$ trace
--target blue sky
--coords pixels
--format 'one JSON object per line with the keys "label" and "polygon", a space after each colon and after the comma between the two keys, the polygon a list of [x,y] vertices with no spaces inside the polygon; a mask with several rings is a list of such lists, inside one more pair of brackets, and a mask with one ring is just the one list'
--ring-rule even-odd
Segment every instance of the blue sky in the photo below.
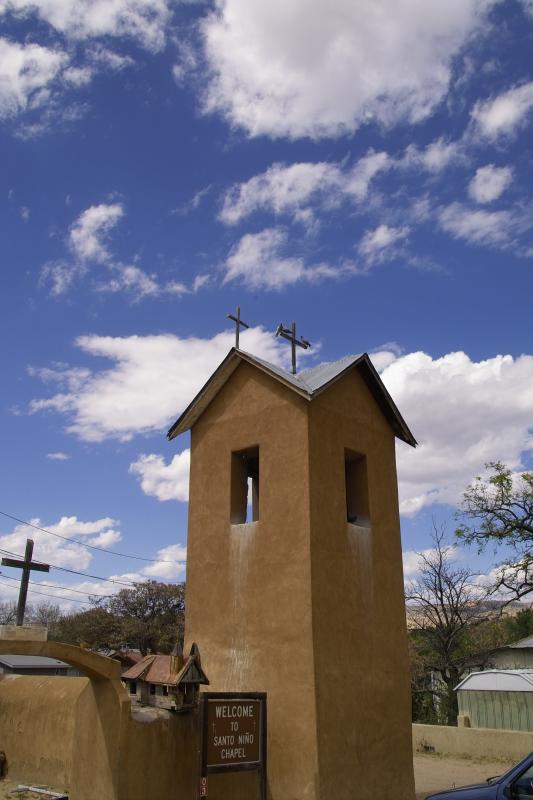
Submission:
{"label": "blue sky", "polygon": [[[428,2],[424,0],[292,0],[291,4],[241,0],[198,3],[167,0],[0,0],[0,131],[3,166],[0,176],[2,387],[1,412],[2,511],[94,546],[153,559],[144,563],[89,549],[35,531],[36,556],[66,568],[121,580],[183,578],[186,541],[188,440],[167,443],[164,433],[228,350],[234,339],[224,316],[239,304],[251,329],[242,339],[243,348],[287,366],[288,349],[272,336],[277,323],[297,321],[299,331],[315,345],[301,362],[309,365],[368,350],[421,446],[416,451],[397,446],[406,573],[414,572],[413,550],[428,547],[432,518],[449,521],[463,488],[488,460],[502,459],[517,470],[532,464],[533,360],[531,338],[533,211],[530,189],[533,173],[533,6],[530,0]],[[99,594],[114,590],[113,583],[54,570],[49,582]],[[29,530],[5,517],[0,520],[0,547],[20,553]],[[461,554],[474,568],[488,569],[492,560]]]}

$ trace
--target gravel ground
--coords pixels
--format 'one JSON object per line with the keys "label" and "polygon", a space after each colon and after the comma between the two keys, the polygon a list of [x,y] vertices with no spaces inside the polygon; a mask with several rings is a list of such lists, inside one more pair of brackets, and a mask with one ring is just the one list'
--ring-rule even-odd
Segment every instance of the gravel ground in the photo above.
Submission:
{"label": "gravel ground", "polygon": [[416,795],[417,800],[423,800],[428,794],[450,788],[455,784],[456,787],[485,781],[489,777],[501,774],[513,765],[514,761],[497,761],[485,759],[454,758],[428,754],[416,754],[414,758],[414,764]]}
{"label": "gravel ground", "polygon": [[[449,788],[454,784],[458,786],[481,782],[492,776],[500,774],[509,768],[513,762],[454,758],[428,754],[416,754],[414,758],[414,764],[416,791],[416,800],[422,800],[430,793]],[[46,800],[46,796],[28,792],[21,794],[11,792],[19,785],[20,781],[12,781],[5,779],[0,781],[0,800]],[[52,787],[55,791],[59,791],[62,787]]]}

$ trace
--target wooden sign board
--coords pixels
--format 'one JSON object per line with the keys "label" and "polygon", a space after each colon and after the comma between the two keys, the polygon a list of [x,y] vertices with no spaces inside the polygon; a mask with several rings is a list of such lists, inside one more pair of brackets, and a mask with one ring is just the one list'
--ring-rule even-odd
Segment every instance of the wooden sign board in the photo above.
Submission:
{"label": "wooden sign board", "polygon": [[265,797],[266,781],[266,693],[221,693],[207,692],[201,694],[202,712],[202,758],[201,773],[202,777],[215,772],[256,770],[260,773],[261,789],[261,798]]}

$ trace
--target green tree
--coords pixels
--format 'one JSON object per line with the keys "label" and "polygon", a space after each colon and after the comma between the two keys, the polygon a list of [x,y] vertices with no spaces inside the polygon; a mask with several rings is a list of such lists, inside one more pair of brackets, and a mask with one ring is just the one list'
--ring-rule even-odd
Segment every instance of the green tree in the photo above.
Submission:
{"label": "green tree", "polygon": [[123,640],[123,632],[121,620],[104,608],[93,608],[82,612],[65,615],[58,620],[49,634],[49,638],[69,644],[81,645],[95,649],[104,648],[114,648],[120,646]]}
{"label": "green tree", "polygon": [[486,465],[487,474],[476,478],[465,490],[458,515],[461,522],[455,534],[467,545],[476,545],[480,553],[489,545],[493,545],[496,552],[502,546],[506,551],[506,557],[499,565],[494,590],[506,591],[516,598],[522,598],[533,590],[533,472],[526,472],[516,475],[501,462],[491,462]]}
{"label": "green tree", "polygon": [[443,530],[435,527],[432,536],[433,548],[418,554],[420,566],[418,577],[409,583],[406,589],[410,625],[413,701],[413,712],[434,716],[438,722],[455,726],[458,710],[455,688],[467,670],[482,667],[486,662],[492,649],[502,641],[502,634],[492,619],[486,602],[488,590],[479,585],[473,572],[454,563],[454,548],[445,543]]}
{"label": "green tree", "polygon": [[124,589],[104,601],[98,601],[100,608],[104,608],[120,621],[124,640],[130,645],[138,648],[144,656],[149,652],[170,652],[176,642],[183,639],[185,605],[184,600],[184,584],[170,584],[153,581],[134,583],[134,588]]}

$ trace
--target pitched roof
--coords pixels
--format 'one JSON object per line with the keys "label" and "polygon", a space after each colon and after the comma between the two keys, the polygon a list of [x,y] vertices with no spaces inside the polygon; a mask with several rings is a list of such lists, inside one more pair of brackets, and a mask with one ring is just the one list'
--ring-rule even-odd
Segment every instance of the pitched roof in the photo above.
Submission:
{"label": "pitched roof", "polygon": [[[209,684],[209,680],[202,669],[198,656],[191,652],[184,664],[182,659],[178,660],[169,655],[148,655],[121,675],[123,680],[141,680],[148,683],[167,685],[175,685],[182,683]],[[182,664],[177,671],[172,670],[177,661]]]}
{"label": "pitched roof", "polygon": [[472,673],[460,682],[455,688],[457,690],[533,692],[533,670],[529,669],[510,669],[508,670],[488,670]]}
{"label": "pitched roof", "polygon": [[533,636],[531,635],[511,644],[505,645],[503,649],[509,648],[524,649],[533,648]]}
{"label": "pitched roof", "polygon": [[398,438],[415,447],[417,443],[374,367],[367,353],[347,356],[335,362],[326,362],[315,367],[307,369],[296,375],[290,373],[277,366],[263,360],[244,351],[232,348],[228,354],[185,410],[167,432],[169,441],[192,427],[209,405],[236,369],[243,361],[259,369],[310,401],[320,394],[354,367],[358,369],[375,399]]}

